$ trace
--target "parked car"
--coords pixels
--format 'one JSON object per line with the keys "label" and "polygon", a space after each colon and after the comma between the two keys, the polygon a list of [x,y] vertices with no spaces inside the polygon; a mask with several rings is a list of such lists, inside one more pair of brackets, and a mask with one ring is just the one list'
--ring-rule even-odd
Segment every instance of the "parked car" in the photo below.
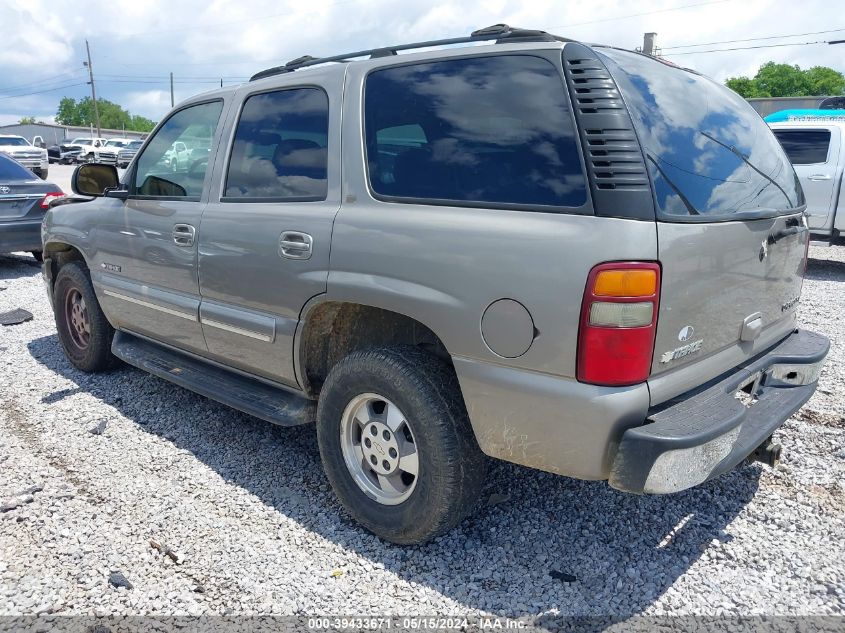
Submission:
{"label": "parked car", "polygon": [[65,195],[56,184],[45,182],[28,169],[8,156],[0,153],[0,253],[8,253],[18,251],[30,251],[40,262],[42,255],[41,235],[40,231],[42,220],[50,202]]}
{"label": "parked car", "polygon": [[192,150],[189,150],[185,142],[177,141],[171,147],[162,157],[162,163],[166,165],[174,172],[187,168],[191,161],[192,155]]}
{"label": "parked car", "polygon": [[0,152],[9,156],[25,167],[31,170],[39,177],[43,179],[47,178],[49,167],[48,152],[44,149],[33,146],[23,137],[15,135],[0,135]]}
{"label": "parked car", "polygon": [[100,150],[93,153],[90,162],[97,162],[117,165],[118,157],[119,152],[131,142],[131,139],[125,138],[113,138],[107,140],[105,144]]}
{"label": "parked car", "polygon": [[142,146],[144,141],[138,140],[132,140],[124,147],[119,150],[117,157],[117,166],[120,168],[126,168]]}
{"label": "parked car", "polygon": [[845,234],[845,201],[841,193],[845,158],[845,116],[829,117],[830,111],[821,110],[819,116],[805,114],[798,120],[786,120],[780,123],[771,123],[770,126],[792,163],[806,197],[809,229],[817,239],[829,242]]}
{"label": "parked car", "polygon": [[[380,537],[399,543],[424,542],[454,525],[471,510],[482,491],[487,455],[574,478],[602,480],[630,493],[670,493],[690,488],[730,470],[748,457],[774,465],[781,451],[772,434],[813,394],[829,342],[795,323],[809,244],[804,198],[791,166],[775,137],[747,102],[717,82],[649,56],[499,25],[460,39],[469,47],[431,48],[451,40],[375,49],[368,59],[331,65],[337,58],[303,58],[259,73],[243,86],[214,90],[182,103],[159,124],[120,182],[113,166],[84,164],[75,172],[73,190],[94,200],[51,209],[44,224],[45,276],[63,349],[74,365],[87,372],[108,369],[116,358],[255,416],[283,426],[315,422],[321,457],[330,483],[349,514]],[[165,159],[178,143],[211,147],[211,157],[174,172]]]}
{"label": "parked car", "polygon": [[[72,140],[48,147],[48,157],[50,163],[70,164],[74,162],[81,151],[82,145],[78,144],[74,145]],[[74,141],[80,141],[80,139],[74,139]]]}
{"label": "parked car", "polygon": [[106,146],[107,139],[103,138],[77,138],[70,142],[72,146],[79,147],[79,151],[75,158],[76,162],[94,162],[96,154]]}

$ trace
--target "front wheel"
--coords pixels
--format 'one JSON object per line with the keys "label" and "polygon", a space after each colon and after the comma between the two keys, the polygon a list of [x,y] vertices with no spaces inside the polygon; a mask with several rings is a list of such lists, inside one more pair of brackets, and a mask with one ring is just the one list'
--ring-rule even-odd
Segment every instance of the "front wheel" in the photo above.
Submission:
{"label": "front wheel", "polygon": [[114,331],[99,306],[87,269],[79,262],[69,262],[61,268],[56,278],[53,293],[53,304],[58,336],[67,357],[75,367],[86,372],[98,372],[112,368],[116,363],[116,359],[111,353],[111,347]]}
{"label": "front wheel", "polygon": [[407,346],[395,346],[354,352],[338,363],[331,371],[322,390],[317,419],[318,438],[322,462],[328,478],[341,503],[358,522],[381,538],[400,544],[414,544],[424,542],[454,527],[475,505],[483,484],[486,461],[475,440],[454,370],[441,360],[418,348]]}

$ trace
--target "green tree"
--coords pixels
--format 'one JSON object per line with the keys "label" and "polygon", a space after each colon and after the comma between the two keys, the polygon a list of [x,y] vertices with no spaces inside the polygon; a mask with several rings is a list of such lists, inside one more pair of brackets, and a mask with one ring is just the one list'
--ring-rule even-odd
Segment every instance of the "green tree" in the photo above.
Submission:
{"label": "green tree", "polygon": [[20,118],[18,124],[22,125],[33,124],[40,124],[45,122],[36,119],[36,117],[32,116],[28,116]]}
{"label": "green tree", "polygon": [[805,71],[811,87],[811,95],[840,95],[845,93],[845,76],[841,73],[827,67],[820,66],[816,66]]}
{"label": "green tree", "polygon": [[[133,115],[119,105],[105,99],[98,99],[97,103],[101,128],[122,129],[147,132],[154,128],[154,122],[137,115]],[[88,97],[77,100],[66,97],[61,99],[57,110],[56,121],[63,125],[87,126],[97,124],[92,100]]]}
{"label": "green tree", "polygon": [[771,95],[759,89],[754,79],[746,77],[735,77],[727,79],[726,85],[744,98],[767,97],[771,96]]}
{"label": "green tree", "polygon": [[810,85],[807,76],[797,65],[779,64],[768,62],[761,66],[754,78],[756,84],[759,90],[773,96],[780,97],[805,96],[810,94]]}
{"label": "green tree", "polygon": [[845,75],[831,68],[818,66],[803,71],[798,65],[778,64],[774,62],[767,62],[761,66],[753,78],[743,77],[733,77],[726,80],[726,85],[745,98],[764,97],[813,96],[831,96],[845,94]]}

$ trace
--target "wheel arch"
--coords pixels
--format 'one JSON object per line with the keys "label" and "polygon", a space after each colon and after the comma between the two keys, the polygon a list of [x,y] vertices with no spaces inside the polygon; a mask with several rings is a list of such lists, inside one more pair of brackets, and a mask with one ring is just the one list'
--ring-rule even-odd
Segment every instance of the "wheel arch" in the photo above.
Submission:
{"label": "wheel arch", "polygon": [[88,264],[81,249],[69,243],[60,241],[50,241],[45,244],[42,252],[44,260],[45,271],[50,288],[52,289],[55,279],[60,269],[69,262],[78,261],[88,267]]}
{"label": "wheel arch", "polygon": [[317,397],[329,372],[335,364],[351,352],[376,346],[409,344],[420,347],[452,365],[451,356],[441,339],[430,327],[411,316],[376,306],[353,302],[325,300],[324,295],[313,299],[305,307],[297,329],[295,340],[294,358],[296,375],[305,393],[311,397]]}

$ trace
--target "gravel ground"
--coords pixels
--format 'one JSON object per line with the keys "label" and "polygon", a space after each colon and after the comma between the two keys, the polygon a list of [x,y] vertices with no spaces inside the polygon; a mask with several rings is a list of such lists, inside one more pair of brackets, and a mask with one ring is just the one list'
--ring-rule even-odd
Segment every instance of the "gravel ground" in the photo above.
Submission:
{"label": "gravel ground", "polygon": [[490,504],[449,534],[423,547],[403,548],[382,543],[345,518],[322,473],[313,427],[284,429],[253,419],[129,367],[93,377],[72,369],[60,350],[37,266],[27,255],[0,256],[0,312],[23,306],[34,313],[34,321],[0,329],[0,503],[8,504],[0,514],[0,614],[457,614],[529,615],[542,625],[560,615],[839,614],[845,613],[845,447],[845,245],[826,249],[813,247],[800,310],[800,322],[831,337],[832,349],[816,395],[776,436],[784,447],[784,461],[776,470],[750,464],[696,489],[668,497],[636,497],[615,492],[602,482],[579,482],[499,462],[489,479]]}

